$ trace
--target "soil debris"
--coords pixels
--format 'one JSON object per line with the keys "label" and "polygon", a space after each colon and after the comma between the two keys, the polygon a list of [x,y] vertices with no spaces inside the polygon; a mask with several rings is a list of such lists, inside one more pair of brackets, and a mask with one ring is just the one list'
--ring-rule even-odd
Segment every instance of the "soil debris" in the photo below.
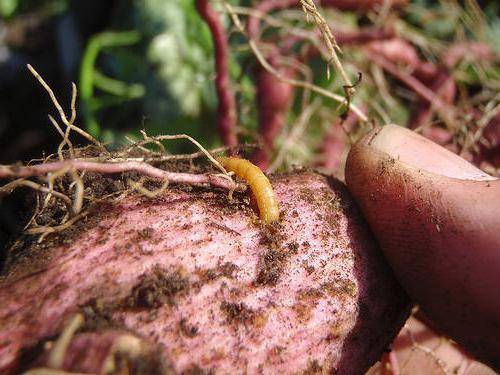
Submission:
{"label": "soil debris", "polygon": [[173,271],[165,269],[157,265],[153,268],[152,272],[146,273],[140,276],[138,283],[134,286],[127,301],[127,306],[134,308],[158,308],[166,304],[171,306],[175,305],[175,298],[180,294],[188,291],[189,287],[189,281],[182,273],[179,269]]}
{"label": "soil debris", "polygon": [[191,338],[195,337],[198,333],[198,329],[199,330],[197,326],[191,325],[188,323],[186,318],[182,318],[179,323],[179,329],[182,335],[186,337]]}
{"label": "soil debris", "polygon": [[256,314],[253,310],[247,307],[245,303],[230,303],[226,301],[221,303],[220,309],[225,315],[227,319],[228,323],[237,324],[245,324],[243,325],[253,324]]}

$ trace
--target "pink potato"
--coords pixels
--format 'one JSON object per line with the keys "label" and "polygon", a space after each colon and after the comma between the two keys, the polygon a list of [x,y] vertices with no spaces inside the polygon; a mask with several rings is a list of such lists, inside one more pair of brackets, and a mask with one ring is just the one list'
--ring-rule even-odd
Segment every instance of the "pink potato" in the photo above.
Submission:
{"label": "pink potato", "polygon": [[342,183],[313,172],[300,171],[271,177],[281,209],[280,223],[263,228],[246,194],[236,194],[232,202],[225,191],[211,189],[171,188],[153,199],[132,195],[109,204],[99,204],[88,217],[61,234],[49,236],[41,243],[25,241],[18,253],[19,260],[9,266],[0,284],[0,374],[11,374],[38,367],[50,367],[49,358],[55,342],[76,312],[83,315],[85,321],[63,352],[61,370],[76,372],[119,373],[308,373],[363,374],[388,347],[408,316],[409,301],[381,256],[374,240]]}

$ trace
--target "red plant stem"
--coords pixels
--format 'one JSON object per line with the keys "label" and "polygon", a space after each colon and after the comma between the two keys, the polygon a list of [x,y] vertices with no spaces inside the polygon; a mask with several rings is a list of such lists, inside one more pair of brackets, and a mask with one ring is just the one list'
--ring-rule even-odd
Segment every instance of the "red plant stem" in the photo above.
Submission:
{"label": "red plant stem", "polygon": [[[257,150],[252,157],[252,161],[263,170],[266,170],[269,165],[272,152],[275,140],[285,123],[288,110],[293,99],[294,91],[295,91],[293,86],[280,80],[261,66],[258,66],[256,72],[256,98],[259,120],[259,133],[262,144],[261,149]],[[254,10],[260,13],[269,13],[273,11],[299,5],[298,0],[265,0],[258,4]],[[289,68],[285,69],[279,69],[277,62],[278,58],[281,54],[280,48],[274,44],[270,44],[266,56],[270,64],[274,66],[284,77],[294,77],[293,69]],[[254,15],[250,15],[248,22],[248,34],[250,39],[257,40],[260,38],[260,18]]]}
{"label": "red plant stem", "polygon": [[[330,7],[342,10],[367,11],[383,4],[385,0],[323,0],[320,5],[325,8]],[[300,0],[264,0],[254,7],[254,11],[265,14],[275,11],[300,6]],[[248,22],[248,34],[251,39],[259,38],[260,21],[259,17],[250,16]],[[409,2],[406,0],[392,0],[392,7],[402,6]]]}
{"label": "red plant stem", "polygon": [[470,58],[476,61],[487,62],[494,62],[498,57],[492,49],[487,44],[480,42],[466,42],[453,45],[443,54],[442,59],[444,65],[450,68],[454,67],[459,61],[465,58]]}
{"label": "red plant stem", "polygon": [[[262,145],[261,149],[257,150],[252,158],[254,163],[264,170],[269,166],[270,159],[275,140],[285,123],[287,113],[292,102],[295,90],[293,86],[280,80],[265,69],[259,65],[256,75],[257,84],[257,91],[256,96],[259,120],[259,133],[261,137]],[[293,77],[293,73],[292,69],[287,69],[281,72],[283,76],[289,77]]]}
{"label": "red plant stem", "polygon": [[395,64],[378,54],[368,50],[366,53],[371,60],[403,83],[411,89],[419,96],[431,104],[434,109],[438,112],[447,124],[453,124],[453,108],[447,105],[430,89],[415,77],[399,69]]}
{"label": "red plant stem", "polygon": [[[322,7],[333,7],[342,10],[367,11],[375,8],[382,5],[387,0],[324,0],[320,3]],[[392,0],[391,7],[399,7],[407,4],[409,0]]]}
{"label": "red plant stem", "polygon": [[[454,79],[446,69],[440,69],[432,76],[422,80],[422,82],[428,86],[446,105],[453,105],[456,94],[456,84]],[[415,129],[419,127],[426,127],[430,124],[433,114],[432,105],[425,100],[421,98],[420,99],[417,104],[417,109],[413,113],[409,125],[410,129]],[[415,75],[418,76],[416,70]]]}
{"label": "red plant stem", "polygon": [[388,30],[377,28],[369,27],[371,28],[362,28],[358,30],[351,32],[334,31],[333,33],[336,40],[339,45],[356,45],[368,43],[374,41],[384,40],[392,38],[395,34],[393,30]]}
{"label": "red plant stem", "polygon": [[429,124],[435,109],[448,125],[453,125],[453,104],[456,93],[456,83],[446,68],[437,66],[433,63],[420,60],[416,49],[407,41],[397,37],[386,41],[376,41],[367,45],[365,49],[366,54],[377,64],[411,88],[419,97],[416,108],[413,112],[409,125],[412,129]]}
{"label": "red plant stem", "polygon": [[[366,11],[374,8],[383,4],[385,0],[324,0],[320,3],[322,7],[331,7],[343,10]],[[300,0],[262,0],[254,9],[254,10],[265,14],[273,11],[300,6]],[[260,21],[258,17],[250,17],[248,23],[248,34],[251,39],[258,37],[259,31],[259,25]],[[391,6],[395,7],[407,4],[408,0],[392,0]]]}
{"label": "red plant stem", "polygon": [[[254,12],[266,14],[275,11],[299,6],[299,0],[264,0],[254,7]],[[255,16],[251,15],[248,20],[248,24],[247,28],[248,32],[249,39],[259,39],[260,27],[260,18]]]}
{"label": "red plant stem", "polygon": [[218,99],[217,125],[223,144],[229,147],[236,147],[238,142],[236,131],[236,108],[234,95],[231,86],[229,70],[229,50],[226,31],[220,21],[219,16],[210,5],[208,0],[196,0],[196,6],[200,15],[207,24],[211,32],[213,40],[215,55],[215,65],[216,75],[215,82]]}
{"label": "red plant stem", "polygon": [[[261,169],[266,169],[269,163],[274,140],[285,123],[286,115],[293,97],[293,87],[280,81],[269,73],[260,68],[257,73],[257,105],[259,113],[259,121],[260,135],[264,146],[253,155],[252,159]],[[248,22],[248,34],[250,39],[257,41],[260,37],[260,19],[257,14],[267,14],[279,10],[300,6],[300,0],[263,0],[254,9],[256,14],[250,16]],[[374,29],[370,30],[364,30],[355,34],[343,34],[339,35],[345,43],[366,43],[373,40],[386,39],[389,33],[383,30]],[[327,0],[322,2],[322,6],[336,7],[340,9],[361,10],[370,9],[383,2],[375,0],[354,1],[344,0]],[[269,46],[271,50],[269,60],[272,65],[277,66],[272,60],[276,60],[280,53],[280,48],[274,44]],[[288,50],[294,45],[285,39],[283,50]],[[392,5],[400,5],[406,1],[396,0]],[[294,74],[290,69],[286,74]]]}
{"label": "red plant stem", "polygon": [[337,171],[341,165],[343,155],[348,141],[347,136],[348,132],[352,130],[358,121],[358,118],[354,112],[350,111],[346,118],[344,120],[340,118],[336,119],[327,133],[324,141],[320,149],[320,152],[315,164],[329,173],[333,173]]}
{"label": "red plant stem", "polygon": [[79,160],[67,160],[65,161],[55,162],[29,166],[10,166],[0,165],[0,179],[9,178],[24,178],[43,175],[49,173],[72,168],[76,170],[82,170],[100,173],[111,174],[127,172],[136,172],[151,177],[169,181],[171,183],[181,183],[197,185],[210,185],[224,189],[242,191],[246,190],[244,185],[237,184],[229,180],[219,176],[206,174],[196,174],[173,172],[166,171],[141,162],[102,163]]}

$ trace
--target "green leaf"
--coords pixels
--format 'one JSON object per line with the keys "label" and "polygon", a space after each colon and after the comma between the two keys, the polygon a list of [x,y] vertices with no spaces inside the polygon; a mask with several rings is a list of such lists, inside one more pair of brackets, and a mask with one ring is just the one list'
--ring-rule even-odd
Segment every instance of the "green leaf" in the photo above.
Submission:
{"label": "green leaf", "polygon": [[9,18],[14,14],[17,9],[19,4],[19,0],[0,0],[0,17],[5,18]]}

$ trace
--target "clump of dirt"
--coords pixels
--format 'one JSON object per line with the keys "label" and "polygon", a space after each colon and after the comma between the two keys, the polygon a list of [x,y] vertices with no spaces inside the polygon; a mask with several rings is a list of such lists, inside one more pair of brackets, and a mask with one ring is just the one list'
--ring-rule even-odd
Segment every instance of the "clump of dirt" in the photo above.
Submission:
{"label": "clump of dirt", "polygon": [[[63,231],[50,234],[40,243],[37,236],[22,234],[5,249],[5,260],[2,268],[0,268],[0,281],[8,277],[10,281],[14,281],[27,275],[35,273],[45,269],[46,265],[52,258],[52,250],[61,245],[70,245],[81,234],[99,225],[100,222],[108,218],[111,218],[119,213],[111,202],[101,202],[90,205],[87,209],[88,213],[87,217],[74,223]],[[48,215],[55,213],[57,209],[49,206],[46,210]]]}
{"label": "clump of dirt", "polygon": [[116,307],[115,304],[111,303],[105,304],[101,299],[93,298],[90,300],[81,307],[81,311],[84,317],[85,324],[82,330],[87,331],[98,331],[110,328],[117,328],[120,326],[113,320],[112,315]]}
{"label": "clump of dirt", "polygon": [[273,224],[263,228],[261,242],[269,249],[262,256],[257,266],[257,276],[254,282],[254,286],[275,286],[278,282],[282,272],[290,255],[296,254],[300,246],[295,242],[285,243],[286,238],[283,235],[281,229],[280,224]]}
{"label": "clump of dirt", "polygon": [[355,297],[358,293],[358,289],[356,284],[350,280],[346,279],[337,279],[329,283],[322,284],[322,289],[327,293],[332,296],[338,296]]}
{"label": "clump of dirt", "polygon": [[203,269],[196,272],[199,278],[197,282],[193,284],[193,286],[200,287],[206,284],[214,281],[222,277],[228,278],[233,280],[235,272],[240,268],[233,263],[229,262],[224,263],[219,265],[215,268]]}
{"label": "clump of dirt", "polygon": [[284,267],[289,254],[285,252],[280,250],[270,249],[263,255],[260,261],[258,268],[258,273],[254,283],[257,286],[275,286],[278,282],[281,274]]}
{"label": "clump of dirt", "polygon": [[313,360],[315,361],[311,361],[306,369],[302,372],[302,375],[309,375],[322,374],[323,372],[323,366],[320,365],[317,360]]}
{"label": "clump of dirt", "polygon": [[141,275],[136,285],[133,287],[129,297],[128,297],[126,305],[132,308],[157,308],[167,304],[171,306],[175,305],[175,300],[178,295],[187,292],[190,286],[188,278],[184,276],[180,269],[173,271],[156,266],[154,266],[151,272]]}
{"label": "clump of dirt", "polygon": [[228,323],[233,324],[242,324],[246,325],[253,324],[255,319],[257,315],[255,311],[247,307],[245,303],[230,303],[226,301],[221,303],[220,309],[226,317]]}
{"label": "clump of dirt", "polygon": [[182,335],[186,337],[191,338],[195,337],[198,333],[199,330],[197,326],[191,325],[188,323],[186,318],[182,318],[179,323],[179,329]]}
{"label": "clump of dirt", "polygon": [[188,369],[182,372],[183,375],[212,375],[215,373],[212,369],[208,370],[203,369],[197,365],[191,365]]}

